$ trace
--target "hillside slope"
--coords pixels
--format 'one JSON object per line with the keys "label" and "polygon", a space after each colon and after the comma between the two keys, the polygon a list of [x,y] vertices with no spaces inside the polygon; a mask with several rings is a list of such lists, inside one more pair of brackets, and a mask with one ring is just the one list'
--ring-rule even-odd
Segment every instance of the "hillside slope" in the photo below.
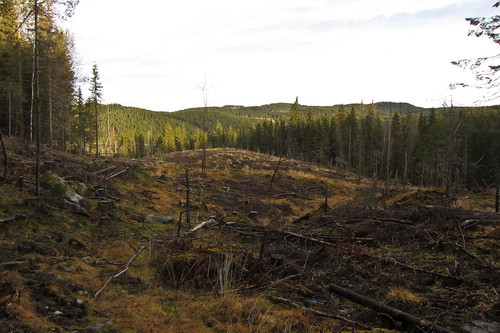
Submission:
{"label": "hillside slope", "polygon": [[[475,320],[493,320],[500,315],[498,298],[500,257],[496,247],[500,239],[497,214],[419,206],[423,204],[442,204],[443,195],[435,191],[413,191],[405,193],[394,187],[388,197],[369,180],[355,175],[292,160],[280,161],[267,155],[232,149],[209,149],[207,177],[200,177],[200,151],[177,152],[152,159],[137,160],[69,155],[49,150],[44,155],[44,193],[41,199],[32,199],[33,152],[30,148],[11,141],[8,145],[10,164],[8,183],[0,187],[0,332],[96,331],[119,332],[304,332],[389,329],[415,329],[336,295],[331,289],[331,284],[337,284],[445,327],[459,329]],[[186,168],[189,172],[190,225],[186,224]],[[83,195],[78,208],[68,197],[68,187]],[[65,184],[52,177],[51,173],[64,178]],[[199,229],[192,228],[204,221],[211,221]]]}

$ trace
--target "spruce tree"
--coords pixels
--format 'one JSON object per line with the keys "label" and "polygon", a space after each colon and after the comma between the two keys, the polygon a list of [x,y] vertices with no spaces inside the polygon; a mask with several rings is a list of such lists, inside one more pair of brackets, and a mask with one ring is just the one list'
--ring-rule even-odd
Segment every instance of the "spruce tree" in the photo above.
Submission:
{"label": "spruce tree", "polygon": [[99,116],[98,107],[101,101],[102,97],[102,86],[99,73],[97,64],[94,64],[92,70],[91,85],[90,90],[91,96],[90,96],[93,108],[94,116],[95,124],[94,122],[95,128],[96,151],[96,155],[99,155],[99,120],[98,122]]}

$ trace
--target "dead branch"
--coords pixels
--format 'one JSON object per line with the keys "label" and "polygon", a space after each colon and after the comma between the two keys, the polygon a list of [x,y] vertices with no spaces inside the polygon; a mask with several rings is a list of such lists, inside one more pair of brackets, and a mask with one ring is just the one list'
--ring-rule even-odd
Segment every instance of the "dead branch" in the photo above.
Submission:
{"label": "dead branch", "polygon": [[140,254],[149,244],[143,244],[134,254],[125,264],[125,265],[124,269],[109,278],[98,291],[94,294],[94,298],[97,298],[99,295],[106,287],[112,280],[118,277],[127,271],[130,265]]}
{"label": "dead branch", "polygon": [[15,261],[13,262],[8,262],[0,263],[0,267],[14,266],[18,266],[25,265],[29,263],[29,261]]}
{"label": "dead branch", "polygon": [[26,219],[27,217],[26,215],[18,213],[15,214],[11,216],[6,218],[0,219],[0,223],[12,222],[13,221],[17,220]]}
{"label": "dead branch", "polygon": [[371,329],[370,327],[364,324],[357,322],[351,320],[347,318],[329,313],[304,306],[293,301],[282,297],[270,296],[269,298],[272,302],[277,303],[283,303],[291,305],[296,308],[302,310],[307,311],[319,316],[326,317],[334,319],[341,320],[350,324],[367,329]]}
{"label": "dead branch", "polygon": [[127,170],[128,172],[128,168],[127,168],[123,170],[111,175],[107,177],[106,176],[106,180],[108,180],[115,177],[120,175],[126,172]]}
{"label": "dead branch", "polygon": [[454,332],[436,324],[417,317],[413,315],[400,310],[378,302],[372,299],[332,283],[329,287],[329,291],[335,293],[356,303],[362,305],[380,313],[386,314],[397,320],[410,324],[428,329],[438,333],[452,333]]}
{"label": "dead branch", "polygon": [[113,166],[102,169],[94,172],[90,173],[91,176],[95,176],[106,173],[115,169],[116,167],[117,169],[117,165],[113,165]]}
{"label": "dead branch", "polygon": [[430,271],[424,269],[416,266],[414,266],[397,261],[395,259],[391,258],[378,258],[382,261],[383,261],[405,268],[409,270],[416,271],[418,272],[436,276],[443,278],[452,279],[457,280],[457,278],[452,276],[443,274],[438,272]]}
{"label": "dead branch", "polygon": [[278,198],[284,196],[292,196],[297,197],[297,194],[294,192],[284,192],[286,193],[281,193],[273,196],[273,198]]}

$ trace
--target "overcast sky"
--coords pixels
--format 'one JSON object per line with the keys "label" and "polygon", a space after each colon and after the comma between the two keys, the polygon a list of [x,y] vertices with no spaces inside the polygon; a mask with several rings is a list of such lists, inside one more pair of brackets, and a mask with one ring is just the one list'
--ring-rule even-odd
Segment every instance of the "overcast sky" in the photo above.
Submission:
{"label": "overcast sky", "polygon": [[[93,62],[97,63],[102,80],[104,103],[116,103],[159,111],[174,111],[186,108],[203,106],[203,97],[200,87],[206,77],[209,106],[238,105],[252,106],[280,102],[293,103],[297,95],[302,105],[330,105],[377,101],[408,102],[421,107],[440,106],[451,98],[450,83],[469,80],[472,75],[450,64],[452,60],[500,54],[499,46],[484,38],[468,37],[469,25],[465,17],[500,15],[500,10],[492,8],[493,0],[213,0],[181,0],[177,1],[149,0],[81,0],[74,16],[63,25],[73,33],[81,74],[89,76]],[[454,105],[474,105],[482,96],[476,91],[460,88],[453,92]],[[89,87],[83,87],[84,95]]]}

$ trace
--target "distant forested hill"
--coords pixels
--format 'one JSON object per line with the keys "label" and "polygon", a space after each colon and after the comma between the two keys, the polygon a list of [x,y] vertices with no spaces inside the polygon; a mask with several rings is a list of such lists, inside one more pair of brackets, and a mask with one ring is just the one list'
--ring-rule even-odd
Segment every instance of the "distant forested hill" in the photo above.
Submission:
{"label": "distant forested hill", "polygon": [[101,150],[108,154],[120,154],[139,157],[178,150],[202,148],[204,123],[207,147],[236,147],[333,166],[380,179],[395,179],[403,183],[441,186],[448,185],[473,187],[479,184],[495,184],[500,178],[500,134],[500,106],[480,107],[445,107],[429,109],[416,107],[410,104],[385,102],[366,105],[362,103],[336,106],[304,106],[297,102],[293,104],[279,103],[252,107],[230,106],[188,109],[169,113],[151,111],[118,105],[102,105],[100,124]]}

